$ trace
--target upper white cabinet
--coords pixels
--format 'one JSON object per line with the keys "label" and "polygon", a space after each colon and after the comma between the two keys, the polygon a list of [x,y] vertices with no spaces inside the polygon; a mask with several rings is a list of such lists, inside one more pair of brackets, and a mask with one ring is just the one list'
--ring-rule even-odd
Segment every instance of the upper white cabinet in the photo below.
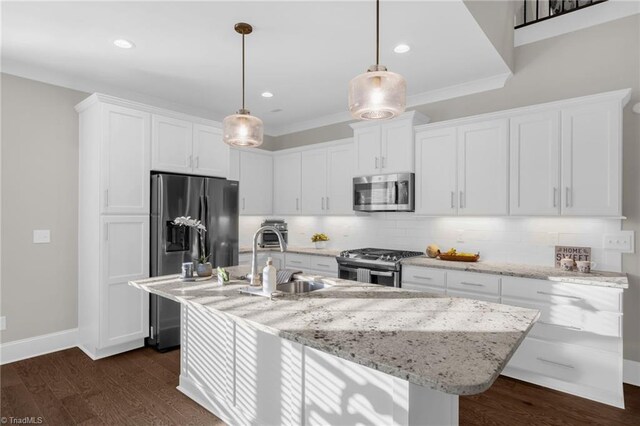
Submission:
{"label": "upper white cabinet", "polygon": [[252,150],[241,150],[239,164],[240,170],[239,174],[240,178],[240,214],[245,215],[259,215],[272,213],[273,199],[273,162],[271,154],[254,149]]}
{"label": "upper white cabinet", "polygon": [[301,155],[302,165],[302,214],[312,215],[324,214],[326,209],[327,189],[327,153],[326,149],[314,149],[316,150],[303,151]]}
{"label": "upper white cabinet", "polygon": [[216,127],[199,124],[193,124],[193,173],[210,176],[225,177],[229,177],[229,146],[223,142],[222,130]]}
{"label": "upper white cabinet", "polygon": [[[101,213],[110,214],[149,214],[149,176],[150,164],[149,160],[150,146],[150,114],[121,106],[105,104],[101,105],[103,115],[101,120],[94,114],[87,116],[84,125],[89,126],[85,130],[87,141],[94,138],[100,140],[101,153],[96,153],[94,168],[101,170]],[[93,166],[89,164],[81,164],[80,170]],[[100,132],[99,128],[92,127],[102,125],[105,132]]]}
{"label": "upper white cabinet", "polygon": [[458,215],[508,215],[508,119],[499,119],[468,124],[458,127]]}
{"label": "upper white cabinet", "polygon": [[424,124],[429,121],[427,117],[414,111],[410,111],[392,120],[380,122],[373,121],[369,122],[358,122],[351,125],[354,130],[354,142],[356,165],[356,175],[360,176],[376,174],[387,174],[414,171],[414,135],[413,126],[417,124]]}
{"label": "upper white cabinet", "polygon": [[568,215],[593,216],[620,216],[622,212],[621,205],[622,161],[622,122],[620,100],[605,102],[593,102],[562,109],[562,189],[562,213]]}
{"label": "upper white cabinet", "polygon": [[152,160],[152,169],[156,171],[213,176],[220,177],[227,177],[229,172],[229,147],[222,141],[222,132],[220,128],[155,114],[152,117],[152,142],[151,146]]}
{"label": "upper white cabinet", "polygon": [[299,148],[284,151],[274,154],[274,178],[273,182],[274,200],[273,214],[293,215],[297,214],[314,215],[337,215],[352,214],[353,143],[342,141],[331,142],[320,148]]}
{"label": "upper white cabinet", "polygon": [[427,130],[416,133],[416,199],[415,210],[417,214],[434,215],[455,215],[457,210],[457,130],[454,126],[439,129]]}
{"label": "upper white cabinet", "polygon": [[193,132],[193,126],[191,122],[158,115],[153,115],[152,120],[152,166],[153,170],[179,173],[191,173],[193,158],[192,154]]}
{"label": "upper white cabinet", "polygon": [[560,113],[556,110],[535,113],[513,117],[510,121],[510,211],[512,215],[557,215],[560,210]]}
{"label": "upper white cabinet", "polygon": [[353,214],[353,194],[352,189],[353,167],[353,153],[354,149],[351,143],[327,148],[327,185],[325,213],[335,215]]}
{"label": "upper white cabinet", "polygon": [[301,154],[297,152],[285,154],[275,154],[273,159],[274,169],[274,183],[273,187],[274,195],[274,214],[293,215],[301,213]]}

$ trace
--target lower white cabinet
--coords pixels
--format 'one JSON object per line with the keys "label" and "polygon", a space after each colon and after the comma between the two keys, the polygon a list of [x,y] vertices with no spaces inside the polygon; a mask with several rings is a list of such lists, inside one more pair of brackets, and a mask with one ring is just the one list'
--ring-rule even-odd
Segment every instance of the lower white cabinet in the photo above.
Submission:
{"label": "lower white cabinet", "polygon": [[622,383],[622,302],[623,290],[619,289],[497,275],[412,266],[402,266],[402,288],[455,297],[461,297],[540,310],[540,317],[503,372],[508,376],[619,407],[624,407]]}
{"label": "lower white cabinet", "polygon": [[[260,273],[268,258],[272,258],[275,269],[296,269],[308,274],[320,275],[330,277],[338,277],[338,265],[335,257],[329,256],[308,255],[304,254],[286,252],[282,253],[277,251],[258,251],[258,265]],[[241,253],[239,256],[239,265],[251,265],[252,253]]]}
{"label": "lower white cabinet", "polygon": [[[257,255],[257,260],[259,272],[264,268],[269,257],[273,258],[272,259],[273,265],[276,269],[284,269],[284,254],[279,252],[259,251]],[[239,256],[239,265],[247,265],[251,266],[252,258],[252,253],[241,253]]]}
{"label": "lower white cabinet", "polygon": [[97,234],[94,240],[97,246],[95,252],[99,252],[100,266],[93,270],[96,264],[90,261],[85,265],[81,265],[86,258],[80,255],[79,306],[80,347],[94,359],[142,346],[149,330],[148,297],[146,293],[128,285],[128,281],[147,278],[149,270],[149,216],[101,216],[100,221],[100,229],[95,230]]}

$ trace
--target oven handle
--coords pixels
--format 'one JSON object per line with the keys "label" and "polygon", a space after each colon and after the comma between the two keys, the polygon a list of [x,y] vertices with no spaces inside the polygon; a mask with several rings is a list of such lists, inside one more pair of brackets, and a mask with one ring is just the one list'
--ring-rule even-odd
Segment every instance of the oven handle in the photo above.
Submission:
{"label": "oven handle", "polygon": [[[389,277],[393,277],[396,272],[392,271],[389,272],[383,271],[370,270],[370,275],[377,276]],[[338,270],[342,270],[352,272],[357,272],[358,268],[352,268],[344,266],[340,265]],[[359,268],[362,269],[369,269],[367,268]]]}

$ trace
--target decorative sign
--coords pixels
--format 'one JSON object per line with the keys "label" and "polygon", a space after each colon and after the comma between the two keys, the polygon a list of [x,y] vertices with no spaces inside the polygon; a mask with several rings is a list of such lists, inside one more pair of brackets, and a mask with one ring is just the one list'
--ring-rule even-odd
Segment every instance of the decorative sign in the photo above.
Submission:
{"label": "decorative sign", "polygon": [[591,261],[591,247],[582,247],[560,246],[555,246],[555,266],[559,268],[561,259],[566,258],[571,258],[575,261]]}

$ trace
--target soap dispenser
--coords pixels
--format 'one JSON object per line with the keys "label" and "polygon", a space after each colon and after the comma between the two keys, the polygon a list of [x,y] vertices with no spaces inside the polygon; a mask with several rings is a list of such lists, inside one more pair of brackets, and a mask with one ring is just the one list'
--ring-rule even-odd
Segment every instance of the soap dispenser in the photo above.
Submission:
{"label": "soap dispenser", "polygon": [[268,293],[272,293],[276,291],[277,277],[277,273],[276,269],[273,265],[272,257],[269,257],[267,261],[266,265],[263,270],[263,292]]}

